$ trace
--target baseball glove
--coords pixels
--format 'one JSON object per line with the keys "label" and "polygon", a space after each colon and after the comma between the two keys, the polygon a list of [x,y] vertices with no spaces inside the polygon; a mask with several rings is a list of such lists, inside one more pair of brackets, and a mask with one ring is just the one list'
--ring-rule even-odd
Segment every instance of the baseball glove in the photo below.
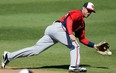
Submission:
{"label": "baseball glove", "polygon": [[101,42],[97,44],[96,45],[96,49],[99,54],[104,55],[112,55],[112,53],[109,48],[109,46],[110,48],[109,43],[105,42]]}

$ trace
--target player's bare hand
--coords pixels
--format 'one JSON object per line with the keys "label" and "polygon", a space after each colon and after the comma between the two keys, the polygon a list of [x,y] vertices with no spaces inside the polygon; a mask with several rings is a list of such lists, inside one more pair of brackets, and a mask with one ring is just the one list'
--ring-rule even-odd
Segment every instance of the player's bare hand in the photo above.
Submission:
{"label": "player's bare hand", "polygon": [[70,35],[69,35],[72,42],[74,42],[76,39],[74,35],[72,34]]}

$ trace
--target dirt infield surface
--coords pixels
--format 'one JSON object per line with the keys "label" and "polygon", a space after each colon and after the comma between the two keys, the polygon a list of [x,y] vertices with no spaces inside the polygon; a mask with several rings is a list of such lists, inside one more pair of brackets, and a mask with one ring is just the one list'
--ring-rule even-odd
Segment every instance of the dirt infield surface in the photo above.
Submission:
{"label": "dirt infield surface", "polygon": [[[58,71],[60,72],[56,71],[52,71],[42,70],[36,69],[32,69],[30,70],[34,73],[68,73],[68,71],[66,72]],[[18,72],[22,69],[16,69],[8,68],[6,69],[0,69],[0,73],[20,73]]]}

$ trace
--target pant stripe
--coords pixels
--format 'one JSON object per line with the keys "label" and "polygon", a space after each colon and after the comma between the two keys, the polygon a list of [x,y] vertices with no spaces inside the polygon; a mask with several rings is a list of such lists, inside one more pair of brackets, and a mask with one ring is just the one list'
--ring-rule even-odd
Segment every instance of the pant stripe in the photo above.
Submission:
{"label": "pant stripe", "polygon": [[78,47],[79,47],[76,41],[75,42],[77,46],[76,49],[76,67],[78,64]]}

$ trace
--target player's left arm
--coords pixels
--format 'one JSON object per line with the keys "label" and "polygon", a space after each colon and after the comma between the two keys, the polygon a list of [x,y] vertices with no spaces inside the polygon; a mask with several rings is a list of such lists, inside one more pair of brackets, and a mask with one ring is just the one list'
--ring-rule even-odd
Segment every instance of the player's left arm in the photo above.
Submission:
{"label": "player's left arm", "polygon": [[75,32],[75,36],[78,37],[80,42],[85,45],[89,47],[95,48],[96,46],[96,44],[92,42],[87,38],[85,36],[85,29],[84,28],[80,30]]}
{"label": "player's left arm", "polygon": [[97,53],[101,54],[102,55],[112,55],[112,52],[109,48],[110,46],[108,42],[101,42],[97,44],[92,43],[94,42],[88,41],[90,40],[86,38],[85,35],[85,31],[83,30],[79,30],[81,31],[75,32],[75,36],[79,38],[80,42],[88,46],[96,49]]}

